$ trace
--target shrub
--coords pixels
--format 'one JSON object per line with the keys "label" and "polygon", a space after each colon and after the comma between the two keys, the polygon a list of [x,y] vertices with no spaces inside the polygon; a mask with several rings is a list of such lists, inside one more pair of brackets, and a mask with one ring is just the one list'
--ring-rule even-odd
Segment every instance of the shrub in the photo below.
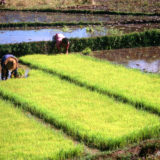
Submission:
{"label": "shrub", "polygon": [[88,55],[93,51],[88,47],[86,48],[82,51],[83,56],[84,55]]}

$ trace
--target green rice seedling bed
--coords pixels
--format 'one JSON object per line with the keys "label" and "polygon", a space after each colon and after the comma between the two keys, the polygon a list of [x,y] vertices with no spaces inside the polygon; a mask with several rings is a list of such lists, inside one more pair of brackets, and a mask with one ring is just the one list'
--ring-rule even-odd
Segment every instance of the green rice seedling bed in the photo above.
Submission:
{"label": "green rice seedling bed", "polygon": [[[59,128],[63,129],[66,133],[90,146],[96,147],[102,150],[110,149],[126,145],[126,144],[139,141],[143,139],[154,137],[158,136],[160,131],[159,117],[153,114],[148,113],[142,110],[138,110],[134,107],[130,105],[115,101],[111,98],[96,92],[92,92],[83,87],[80,87],[62,80],[58,77],[42,71],[35,70],[31,70],[28,78],[22,79],[10,79],[6,81],[1,81],[0,95],[4,98],[11,100],[13,103],[21,105],[22,108],[52,124]],[[50,58],[53,59],[52,55]]]}
{"label": "green rice seedling bed", "polygon": [[144,73],[137,70],[129,69],[119,65],[114,65],[108,62],[85,56],[74,54],[68,55],[58,55],[54,56],[40,55],[30,55],[19,58],[23,62],[30,65],[57,75],[68,80],[85,87],[100,91],[102,93],[104,93],[129,103],[133,104],[138,107],[142,107],[153,112],[160,114],[160,89],[159,91],[160,85],[160,75],[148,74]]}
{"label": "green rice seedling bed", "polygon": [[81,145],[75,145],[73,141],[66,138],[65,138],[63,134],[52,129],[44,125],[37,121],[32,117],[25,115],[21,110],[17,108],[11,103],[7,101],[0,99],[0,111],[1,109],[0,116],[0,159],[3,160],[21,160],[25,159],[32,160],[37,160],[52,159],[56,160],[72,158],[81,155],[83,151],[83,146]]}

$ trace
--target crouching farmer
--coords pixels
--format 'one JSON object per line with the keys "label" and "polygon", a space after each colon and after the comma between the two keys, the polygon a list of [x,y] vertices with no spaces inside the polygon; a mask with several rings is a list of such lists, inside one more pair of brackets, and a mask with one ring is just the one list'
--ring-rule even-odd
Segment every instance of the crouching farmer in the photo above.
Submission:
{"label": "crouching farmer", "polygon": [[6,80],[8,79],[9,71],[11,71],[11,77],[18,77],[17,69],[18,67],[18,59],[14,56],[10,54],[7,54],[3,56],[1,62],[1,78],[2,80]]}
{"label": "crouching farmer", "polygon": [[65,49],[66,54],[68,54],[68,50],[70,45],[68,38],[67,38],[62,34],[59,33],[54,36],[53,37],[53,42],[57,43],[56,44],[56,46],[59,52],[61,49]]}

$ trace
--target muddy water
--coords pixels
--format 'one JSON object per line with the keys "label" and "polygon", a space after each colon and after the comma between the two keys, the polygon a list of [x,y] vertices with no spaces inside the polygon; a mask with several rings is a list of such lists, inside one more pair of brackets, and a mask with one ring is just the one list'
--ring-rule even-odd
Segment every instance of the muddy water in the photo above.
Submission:
{"label": "muddy water", "polygon": [[144,72],[159,73],[160,73],[160,47],[144,47],[140,48],[136,48],[124,49],[108,50],[104,51],[99,51],[93,52],[93,56],[94,56],[98,58],[110,61],[117,64],[121,64],[127,67],[132,68],[138,69]]}
{"label": "muddy water", "polygon": [[70,28],[69,31],[65,32],[64,33],[63,28],[59,29],[48,29],[30,30],[0,30],[0,44],[17,43],[23,42],[40,41],[47,41],[52,40],[52,37],[57,33],[61,33],[65,35],[66,37],[71,38],[78,38],[89,37],[102,36],[106,34],[106,28],[103,28],[103,31],[94,30],[94,32],[88,32],[86,27],[84,28]]}
{"label": "muddy water", "polygon": [[79,21],[86,22],[95,22],[100,21],[105,22],[109,20],[110,19],[108,15],[103,15],[105,16],[99,15],[94,15],[80,14],[76,15],[78,14],[59,13],[41,12],[24,12],[16,11],[12,12],[8,11],[1,11],[0,14],[0,23],[23,22],[58,22],[81,22]]}
{"label": "muddy water", "polygon": [[78,14],[64,13],[60,13],[42,12],[31,12],[13,11],[1,11],[0,14],[0,23],[23,22],[81,22],[79,21],[86,22],[103,22],[108,23],[123,22],[135,20],[138,21],[148,20],[146,21],[155,20],[160,20],[160,17],[156,16],[136,16],[120,15],[116,15],[98,14]]}
{"label": "muddy water", "polygon": [[38,29],[22,30],[0,30],[0,44],[18,43],[23,42],[42,41],[47,41],[52,40],[53,35],[54,35],[57,33],[61,33],[65,35],[66,37],[71,38],[82,38],[93,37],[109,35],[120,35],[125,33],[129,33],[135,31],[143,31],[147,29],[156,28],[160,27],[155,24],[153,25],[145,24],[147,25],[120,25],[114,26],[110,25],[104,26],[99,26],[77,27],[58,27],[45,29],[45,28]]}

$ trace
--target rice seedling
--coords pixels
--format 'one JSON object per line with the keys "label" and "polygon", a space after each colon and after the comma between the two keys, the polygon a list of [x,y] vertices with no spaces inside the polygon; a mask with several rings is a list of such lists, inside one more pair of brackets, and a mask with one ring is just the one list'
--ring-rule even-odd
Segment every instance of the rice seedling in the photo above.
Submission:
{"label": "rice seedling", "polygon": [[124,34],[123,31],[120,30],[115,28],[111,28],[109,29],[108,29],[106,34],[109,35],[115,36],[116,35],[120,36]]}
{"label": "rice seedling", "polygon": [[61,159],[66,159],[74,157],[79,156],[81,155],[83,151],[83,147],[82,145],[78,145],[76,146],[72,140],[68,139],[60,132],[54,130],[49,127],[44,125],[37,121],[32,117],[24,113],[21,109],[15,108],[15,106],[9,102],[4,100],[0,99],[0,111],[1,109],[0,116],[0,159],[2,160],[25,159],[34,160],[39,159],[37,160],[52,159],[58,160]]}
{"label": "rice seedling", "polygon": [[[61,128],[65,132],[75,138],[87,144],[98,148],[102,150],[110,149],[126,145],[128,143],[136,142],[140,140],[152,137],[155,137],[159,135],[159,117],[155,115],[150,114],[145,111],[135,109],[133,106],[114,101],[113,99],[103,95],[96,92],[91,92],[85,88],[74,85],[62,80],[57,77],[42,71],[35,70],[31,70],[29,78],[23,79],[10,79],[6,81],[1,81],[0,95],[5,99],[8,99],[12,101],[12,103],[18,104],[24,109],[52,124],[54,124],[57,128]],[[52,59],[52,55],[48,57],[53,60],[54,66],[57,63]],[[68,65],[72,65],[69,62]],[[39,59],[40,61],[43,59]],[[77,75],[74,76],[78,77]]]}
{"label": "rice seedling", "polygon": [[100,92],[111,96],[126,102],[133,104],[137,107],[141,107],[156,113],[160,114],[160,98],[158,98],[160,94],[160,79],[159,75],[148,74],[132,69],[128,69],[122,66],[118,65],[114,65],[108,62],[99,60],[94,58],[73,54],[67,56],[63,55],[50,56],[44,55],[31,55],[25,56],[20,58],[20,60],[27,64],[60,76],[65,77],[74,83],[79,84],[88,88],[91,88]]}
{"label": "rice seedling", "polygon": [[84,55],[88,55],[93,51],[88,47],[86,48],[82,51],[83,56]]}

